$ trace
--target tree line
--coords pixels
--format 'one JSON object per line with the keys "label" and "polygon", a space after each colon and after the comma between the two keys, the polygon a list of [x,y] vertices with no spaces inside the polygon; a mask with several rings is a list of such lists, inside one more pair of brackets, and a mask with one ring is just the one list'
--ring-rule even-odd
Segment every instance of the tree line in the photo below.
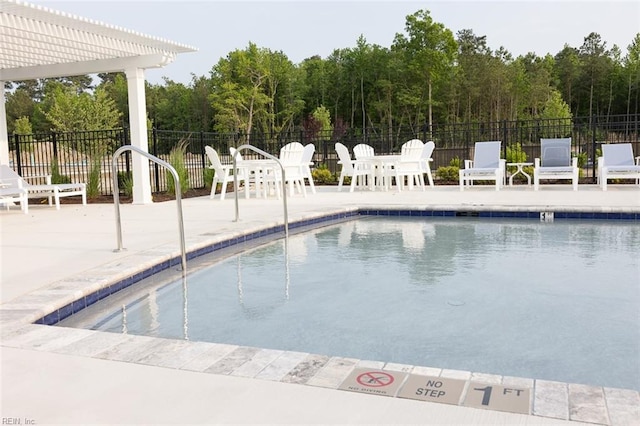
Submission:
{"label": "tree line", "polygon": [[[191,83],[183,84],[165,78],[163,84],[145,84],[149,125],[159,129],[243,134],[243,142],[250,142],[253,134],[277,139],[278,135],[296,130],[370,133],[377,132],[392,135],[407,127],[417,133],[436,124],[475,123],[544,118],[640,114],[640,32],[624,49],[615,45],[609,47],[597,32],[586,35],[581,46],[573,47],[566,44],[561,51],[541,57],[531,53],[515,58],[502,47],[494,50],[487,45],[486,36],[478,36],[470,29],[461,30],[455,35],[442,24],[434,21],[428,10],[420,10],[406,17],[404,31],[398,32],[389,48],[370,43],[361,35],[353,48],[336,49],[326,58],[312,56],[295,65],[283,52],[262,48],[252,42],[245,48],[232,51],[213,65],[208,76],[191,75]],[[128,121],[127,85],[124,73],[98,74],[96,82],[89,75],[8,83],[6,105],[9,132],[20,134],[107,129],[121,127]]]}

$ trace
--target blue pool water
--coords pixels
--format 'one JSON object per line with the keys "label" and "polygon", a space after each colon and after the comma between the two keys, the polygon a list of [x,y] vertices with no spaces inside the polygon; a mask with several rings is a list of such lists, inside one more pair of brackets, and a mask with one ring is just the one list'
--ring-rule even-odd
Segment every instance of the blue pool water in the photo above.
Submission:
{"label": "blue pool water", "polygon": [[287,244],[282,239],[223,259],[201,259],[184,281],[175,272],[162,274],[124,293],[111,297],[60,324],[109,331],[295,351],[435,367],[640,390],[640,226],[622,222],[504,220],[468,218],[429,219],[367,217],[291,236]]}

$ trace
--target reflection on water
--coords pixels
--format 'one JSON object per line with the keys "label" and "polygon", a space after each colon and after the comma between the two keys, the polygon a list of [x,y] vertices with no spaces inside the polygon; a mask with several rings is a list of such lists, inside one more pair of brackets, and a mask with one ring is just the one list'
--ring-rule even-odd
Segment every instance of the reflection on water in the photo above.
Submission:
{"label": "reflection on water", "polygon": [[640,350],[640,258],[640,229],[636,224],[571,221],[548,223],[534,221],[462,219],[365,218],[322,228],[264,245],[191,273],[187,278],[156,285],[123,302],[125,307],[87,315],[82,326],[103,330],[226,343],[323,354],[616,387],[640,389],[640,367],[636,361]]}

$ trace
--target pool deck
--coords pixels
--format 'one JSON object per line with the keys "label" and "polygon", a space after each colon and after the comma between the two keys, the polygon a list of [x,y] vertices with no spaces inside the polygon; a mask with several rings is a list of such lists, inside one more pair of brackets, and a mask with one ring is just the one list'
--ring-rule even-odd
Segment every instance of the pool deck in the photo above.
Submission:
{"label": "pool deck", "polygon": [[[218,344],[170,340],[30,324],[34,320],[162,260],[179,255],[179,238],[176,201],[143,205],[121,205],[124,251],[114,251],[117,245],[114,206],[101,204],[79,205],[63,204],[59,211],[47,206],[31,205],[27,216],[17,207],[0,211],[1,285],[0,289],[1,393],[0,415],[2,423],[39,424],[287,424],[472,424],[539,425],[582,424],[637,425],[640,418],[640,392],[606,388],[440,369],[430,366],[407,366],[380,362],[247,348]],[[581,185],[576,193],[567,185],[548,185],[535,192],[528,186],[507,187],[497,192],[491,187],[477,186],[461,193],[457,187],[436,186],[424,192],[337,191],[336,187],[318,187],[318,193],[288,198],[289,223],[365,207],[376,209],[420,209],[476,211],[530,211],[627,213],[640,214],[640,189],[630,185],[610,185],[606,193],[594,185]],[[341,382],[357,366],[500,384],[532,387],[532,413],[528,415],[337,390]],[[224,202],[203,197],[182,200],[187,250],[283,223],[283,204],[280,199],[239,199],[240,220],[236,222],[233,193]]]}

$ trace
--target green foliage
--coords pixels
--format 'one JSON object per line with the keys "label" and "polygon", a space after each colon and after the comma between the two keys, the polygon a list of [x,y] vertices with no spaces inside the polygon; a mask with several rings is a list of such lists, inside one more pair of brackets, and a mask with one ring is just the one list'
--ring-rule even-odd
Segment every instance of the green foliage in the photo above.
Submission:
{"label": "green foliage", "polygon": [[450,160],[449,165],[450,167],[454,167],[460,169],[462,164],[462,163],[461,159],[457,156],[456,156]]}
{"label": "green foliage", "polygon": [[577,160],[578,168],[582,169],[582,168],[586,167],[588,160],[588,156],[587,152],[581,152],[575,155],[577,157],[578,161]]}
{"label": "green foliage", "polygon": [[336,180],[335,176],[333,175],[325,164],[320,164],[319,166],[312,170],[312,177],[315,182],[321,184],[329,184],[335,182]]}
{"label": "green foliage", "polygon": [[459,179],[459,172],[460,168],[456,166],[444,166],[438,168],[435,173],[437,178],[443,181],[448,182],[457,182]]}
{"label": "green foliage", "polygon": [[[180,181],[180,187],[181,193],[185,193],[189,188],[189,179],[188,170],[186,166],[185,158],[187,146],[189,142],[188,139],[181,139],[175,147],[170,152],[168,162],[176,171]],[[167,192],[174,195],[176,194],[176,189],[174,179],[172,174],[169,171],[166,176],[167,188]]]}
{"label": "green foliage", "polygon": [[124,196],[131,197],[133,194],[133,177],[131,171],[127,172],[118,172],[118,184],[119,190]]}
{"label": "green foliage", "polygon": [[522,149],[521,143],[512,143],[507,146],[506,151],[506,162],[511,163],[519,163],[526,162],[527,158],[526,153]]}
{"label": "green foliage", "polygon": [[60,174],[59,170],[59,166],[57,158],[53,157],[51,161],[51,184],[64,184],[71,183],[71,178],[68,176]]}
{"label": "green foliage", "polygon": [[87,197],[91,198],[96,197],[100,194],[100,190],[102,170],[102,154],[99,152],[92,157],[90,164],[90,168],[87,180],[86,191]]}
{"label": "green foliage", "polygon": [[205,187],[210,189],[211,188],[215,173],[213,169],[207,167],[203,169],[203,177],[205,185]]}
{"label": "green foliage", "polygon": [[32,135],[33,132],[29,117],[27,116],[23,116],[15,120],[15,128],[14,133],[18,134],[19,135]]}
{"label": "green foliage", "polygon": [[317,120],[321,125],[320,131],[324,134],[330,134],[333,128],[331,121],[330,112],[322,105],[321,105],[315,109],[312,114],[315,120]]}
{"label": "green foliage", "polygon": [[110,98],[104,89],[98,88],[91,94],[85,92],[78,94],[77,87],[51,83],[48,101],[42,107],[45,116],[54,131],[61,132],[70,132],[92,130],[112,129],[118,126],[120,121],[120,113],[117,109],[114,100]]}

